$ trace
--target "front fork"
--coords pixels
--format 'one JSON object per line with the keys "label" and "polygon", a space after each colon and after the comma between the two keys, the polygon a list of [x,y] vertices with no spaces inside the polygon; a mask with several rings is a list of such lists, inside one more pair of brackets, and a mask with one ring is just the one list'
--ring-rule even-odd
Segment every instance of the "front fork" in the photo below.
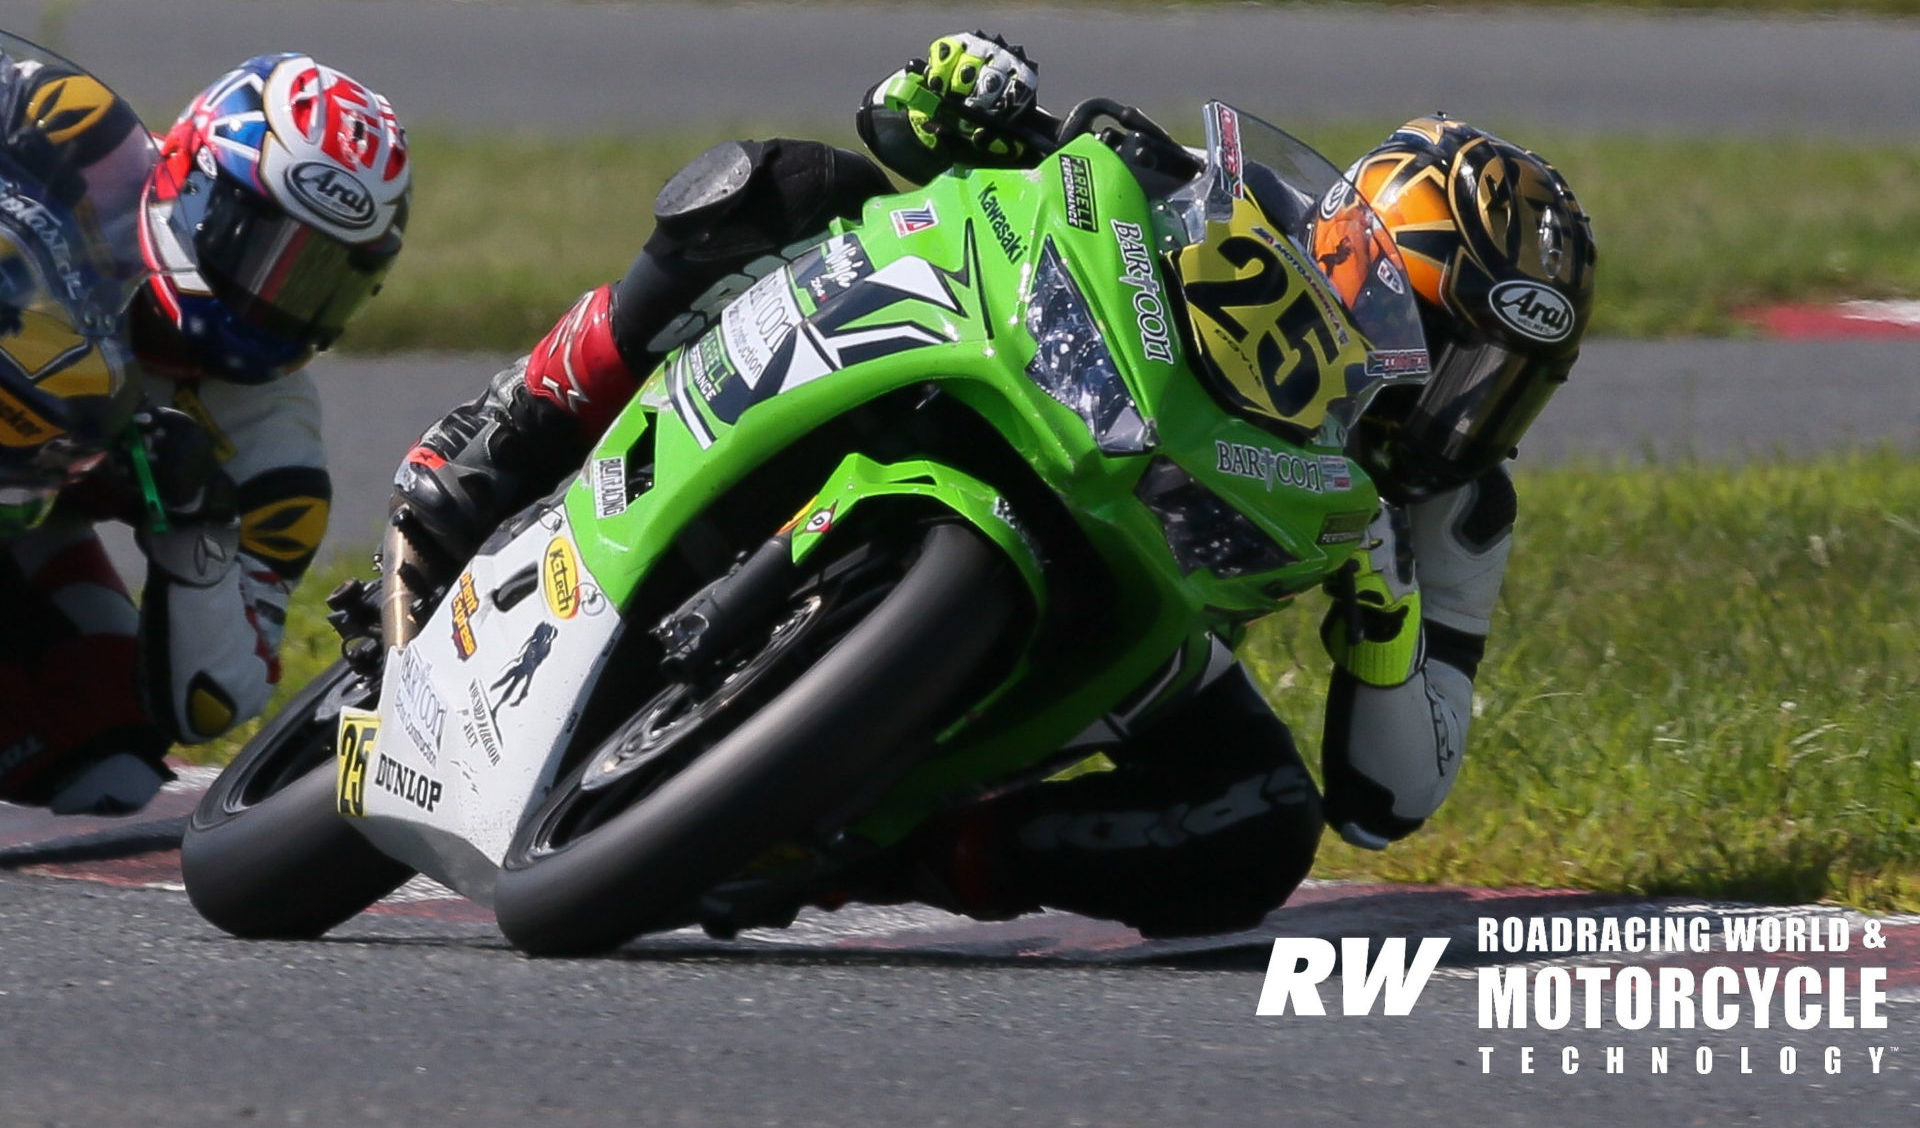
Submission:
{"label": "front fork", "polygon": [[[887,464],[854,453],[843,460],[813,499],[773,536],[723,576],[702,588],[652,628],[664,648],[663,671],[681,680],[698,677],[767,620],[789,599],[809,560],[858,507],[875,499],[909,497],[949,511],[996,544],[1020,573],[1034,600],[1036,623],[1046,600],[1041,558],[1004,496],[977,478],[936,462],[921,460]],[[389,598],[384,608],[389,617],[403,621],[408,605]]]}

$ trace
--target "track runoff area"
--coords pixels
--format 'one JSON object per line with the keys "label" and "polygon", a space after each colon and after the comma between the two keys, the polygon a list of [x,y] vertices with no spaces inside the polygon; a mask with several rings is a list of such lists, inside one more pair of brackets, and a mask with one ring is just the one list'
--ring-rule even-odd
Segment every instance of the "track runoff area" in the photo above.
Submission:
{"label": "track runoff area", "polygon": [[[1361,1022],[1369,1015],[1418,1015],[1425,1006],[1451,1008],[1481,1036],[1459,1051],[1467,1068],[1487,1074],[1675,1074],[1869,1075],[1913,1069],[1905,1034],[1920,987],[1920,916],[1873,916],[1830,906],[1758,906],[1573,891],[1308,882],[1287,905],[1250,931],[1202,938],[1148,939],[1122,925],[1054,912],[986,924],[921,906],[851,906],[833,913],[806,910],[790,928],[753,930],[723,941],[690,929],[635,940],[623,955],[678,957],[718,953],[1003,965],[1042,964],[1265,970],[1250,1010],[1274,1021]],[[128,819],[68,818],[0,803],[0,870],[25,877],[98,883],[183,896],[177,848],[186,819],[217,770],[182,766],[181,775],[140,815]],[[368,910],[366,926],[377,932],[383,916],[490,925],[490,911],[422,878]]]}

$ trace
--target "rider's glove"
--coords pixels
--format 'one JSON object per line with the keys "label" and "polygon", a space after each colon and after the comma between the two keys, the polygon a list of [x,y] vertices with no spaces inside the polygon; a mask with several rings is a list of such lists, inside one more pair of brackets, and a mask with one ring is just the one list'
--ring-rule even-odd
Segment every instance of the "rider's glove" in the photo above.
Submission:
{"label": "rider's glove", "polygon": [[909,178],[922,181],[953,164],[992,167],[1016,167],[1030,159],[1029,147],[1009,128],[1033,106],[1037,87],[1037,67],[1019,47],[977,31],[942,37],[929,46],[927,59],[913,61],[870,92],[860,118],[861,134],[882,160]]}
{"label": "rider's glove", "polygon": [[[927,89],[941,97],[949,108],[956,104],[962,109],[948,116],[953,131],[978,153],[995,163],[1009,163],[1025,157],[1025,145],[1005,133],[1005,127],[1033,105],[1038,82],[1037,69],[1021,48],[1007,43],[1002,37],[986,38],[984,32],[943,36],[930,46],[923,77]],[[914,122],[916,132],[931,141],[925,129],[933,123],[924,117]]]}
{"label": "rider's glove", "polygon": [[1404,684],[1419,671],[1424,649],[1419,588],[1416,581],[1405,512],[1397,507],[1384,506],[1364,534],[1362,545],[1345,567],[1324,585],[1334,600],[1322,625],[1322,641],[1336,665],[1365,684],[1383,688]]}
{"label": "rider's glove", "polygon": [[152,408],[134,417],[143,442],[162,522],[154,522],[141,532],[141,543],[151,563],[173,581],[195,587],[211,586],[224,578],[236,563],[241,530],[235,484],[220,465],[213,438],[190,414],[171,408]]}

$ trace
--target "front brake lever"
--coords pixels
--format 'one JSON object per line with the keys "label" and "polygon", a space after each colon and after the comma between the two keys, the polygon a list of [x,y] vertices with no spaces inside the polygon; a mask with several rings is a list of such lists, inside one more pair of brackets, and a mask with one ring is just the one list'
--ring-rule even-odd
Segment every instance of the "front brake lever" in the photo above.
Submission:
{"label": "front brake lever", "polygon": [[124,451],[140,491],[143,510],[146,516],[147,532],[151,535],[166,534],[170,526],[158,489],[144,436],[137,426],[129,426],[123,440]]}

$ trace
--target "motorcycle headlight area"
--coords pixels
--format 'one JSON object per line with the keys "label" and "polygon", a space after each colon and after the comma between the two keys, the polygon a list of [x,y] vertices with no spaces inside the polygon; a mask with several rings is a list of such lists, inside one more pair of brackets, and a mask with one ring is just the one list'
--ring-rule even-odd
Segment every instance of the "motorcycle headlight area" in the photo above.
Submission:
{"label": "motorcycle headlight area", "polygon": [[1046,242],[1029,298],[1024,324],[1036,343],[1036,352],[1025,372],[1050,397],[1078,414],[1088,427],[1100,451],[1113,455],[1143,454],[1154,447],[1153,431],[1136,406],[1094,321],[1051,239]]}
{"label": "motorcycle headlight area", "polygon": [[1298,560],[1245,516],[1170,460],[1155,457],[1136,487],[1134,495],[1156,515],[1171,553],[1185,574],[1204,568],[1220,580],[1279,570]]}

